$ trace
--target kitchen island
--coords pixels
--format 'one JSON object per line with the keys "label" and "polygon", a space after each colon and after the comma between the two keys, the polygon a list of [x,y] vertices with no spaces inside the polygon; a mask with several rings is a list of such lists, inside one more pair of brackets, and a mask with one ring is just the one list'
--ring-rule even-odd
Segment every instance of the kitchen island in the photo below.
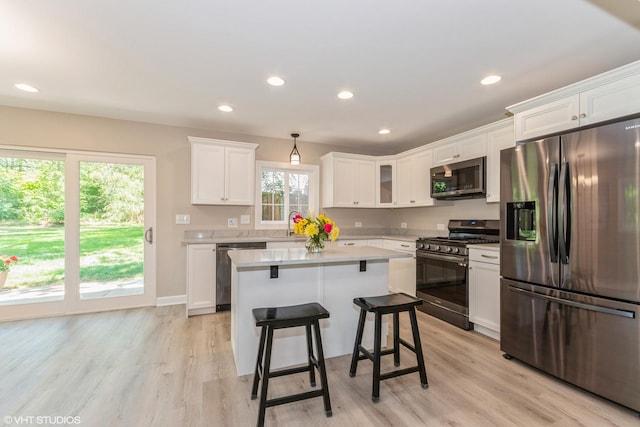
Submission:
{"label": "kitchen island", "polygon": [[[317,302],[324,306],[330,313],[330,318],[320,321],[324,352],[326,358],[349,354],[353,351],[359,308],[353,304],[353,297],[380,295],[388,292],[388,273],[389,259],[410,257],[410,254],[373,247],[332,247],[319,254],[309,254],[302,248],[233,251],[228,253],[232,261],[231,310],[231,342],[238,375],[252,374],[255,367],[260,329],[255,327],[252,308],[271,307]],[[306,346],[304,327],[275,331],[272,361],[273,368],[306,363]],[[372,348],[373,320],[372,315],[367,321],[363,342],[364,347]],[[385,323],[382,331],[388,330]]]}

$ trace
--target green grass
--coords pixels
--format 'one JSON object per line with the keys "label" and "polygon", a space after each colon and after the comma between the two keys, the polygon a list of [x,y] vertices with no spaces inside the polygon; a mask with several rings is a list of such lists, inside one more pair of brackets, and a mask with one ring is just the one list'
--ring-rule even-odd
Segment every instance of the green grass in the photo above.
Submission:
{"label": "green grass", "polygon": [[[143,276],[143,227],[135,225],[94,225],[96,226],[81,226],[80,251],[80,282],[106,282],[138,278]],[[64,226],[43,227],[0,225],[0,254],[16,255],[20,261],[12,267],[7,287],[26,286],[30,287],[60,284],[64,284]]]}

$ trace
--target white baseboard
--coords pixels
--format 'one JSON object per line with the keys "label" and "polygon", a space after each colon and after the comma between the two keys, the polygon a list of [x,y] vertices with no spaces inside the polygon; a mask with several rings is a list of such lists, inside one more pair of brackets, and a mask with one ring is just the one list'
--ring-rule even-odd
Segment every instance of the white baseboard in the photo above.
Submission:
{"label": "white baseboard", "polygon": [[182,304],[186,304],[187,299],[187,295],[177,295],[173,296],[163,297],[157,297],[156,307],[165,306],[178,305]]}

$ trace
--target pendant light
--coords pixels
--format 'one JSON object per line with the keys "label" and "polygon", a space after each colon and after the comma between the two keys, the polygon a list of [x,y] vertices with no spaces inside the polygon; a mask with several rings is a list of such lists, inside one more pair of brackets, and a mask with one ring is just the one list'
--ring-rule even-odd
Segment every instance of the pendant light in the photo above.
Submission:
{"label": "pendant light", "polygon": [[293,165],[299,165],[301,160],[301,156],[297,148],[296,144],[296,140],[300,135],[297,133],[292,133],[291,135],[294,139],[294,145],[292,150],[290,154],[290,163]]}

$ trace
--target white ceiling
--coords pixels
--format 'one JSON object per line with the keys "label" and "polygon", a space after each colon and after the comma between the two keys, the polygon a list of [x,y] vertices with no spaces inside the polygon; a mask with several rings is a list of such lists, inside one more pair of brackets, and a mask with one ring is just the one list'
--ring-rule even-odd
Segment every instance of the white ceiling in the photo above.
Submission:
{"label": "white ceiling", "polygon": [[[506,106],[640,59],[640,0],[326,0],[316,1],[294,0],[0,0],[0,104],[213,130],[248,137],[257,136],[287,139],[293,130],[301,134],[299,141],[329,143],[372,151],[393,153],[504,118]],[[478,80],[493,72],[503,76],[502,82],[490,87],[481,86]],[[36,95],[19,91],[12,85],[23,81],[41,89]],[[288,82],[280,88],[268,86],[265,79],[276,73]],[[355,97],[344,102],[335,96],[342,89],[353,90]],[[227,114],[216,110],[219,104],[233,105],[235,111]],[[383,137],[376,132],[386,126],[393,132]]]}

